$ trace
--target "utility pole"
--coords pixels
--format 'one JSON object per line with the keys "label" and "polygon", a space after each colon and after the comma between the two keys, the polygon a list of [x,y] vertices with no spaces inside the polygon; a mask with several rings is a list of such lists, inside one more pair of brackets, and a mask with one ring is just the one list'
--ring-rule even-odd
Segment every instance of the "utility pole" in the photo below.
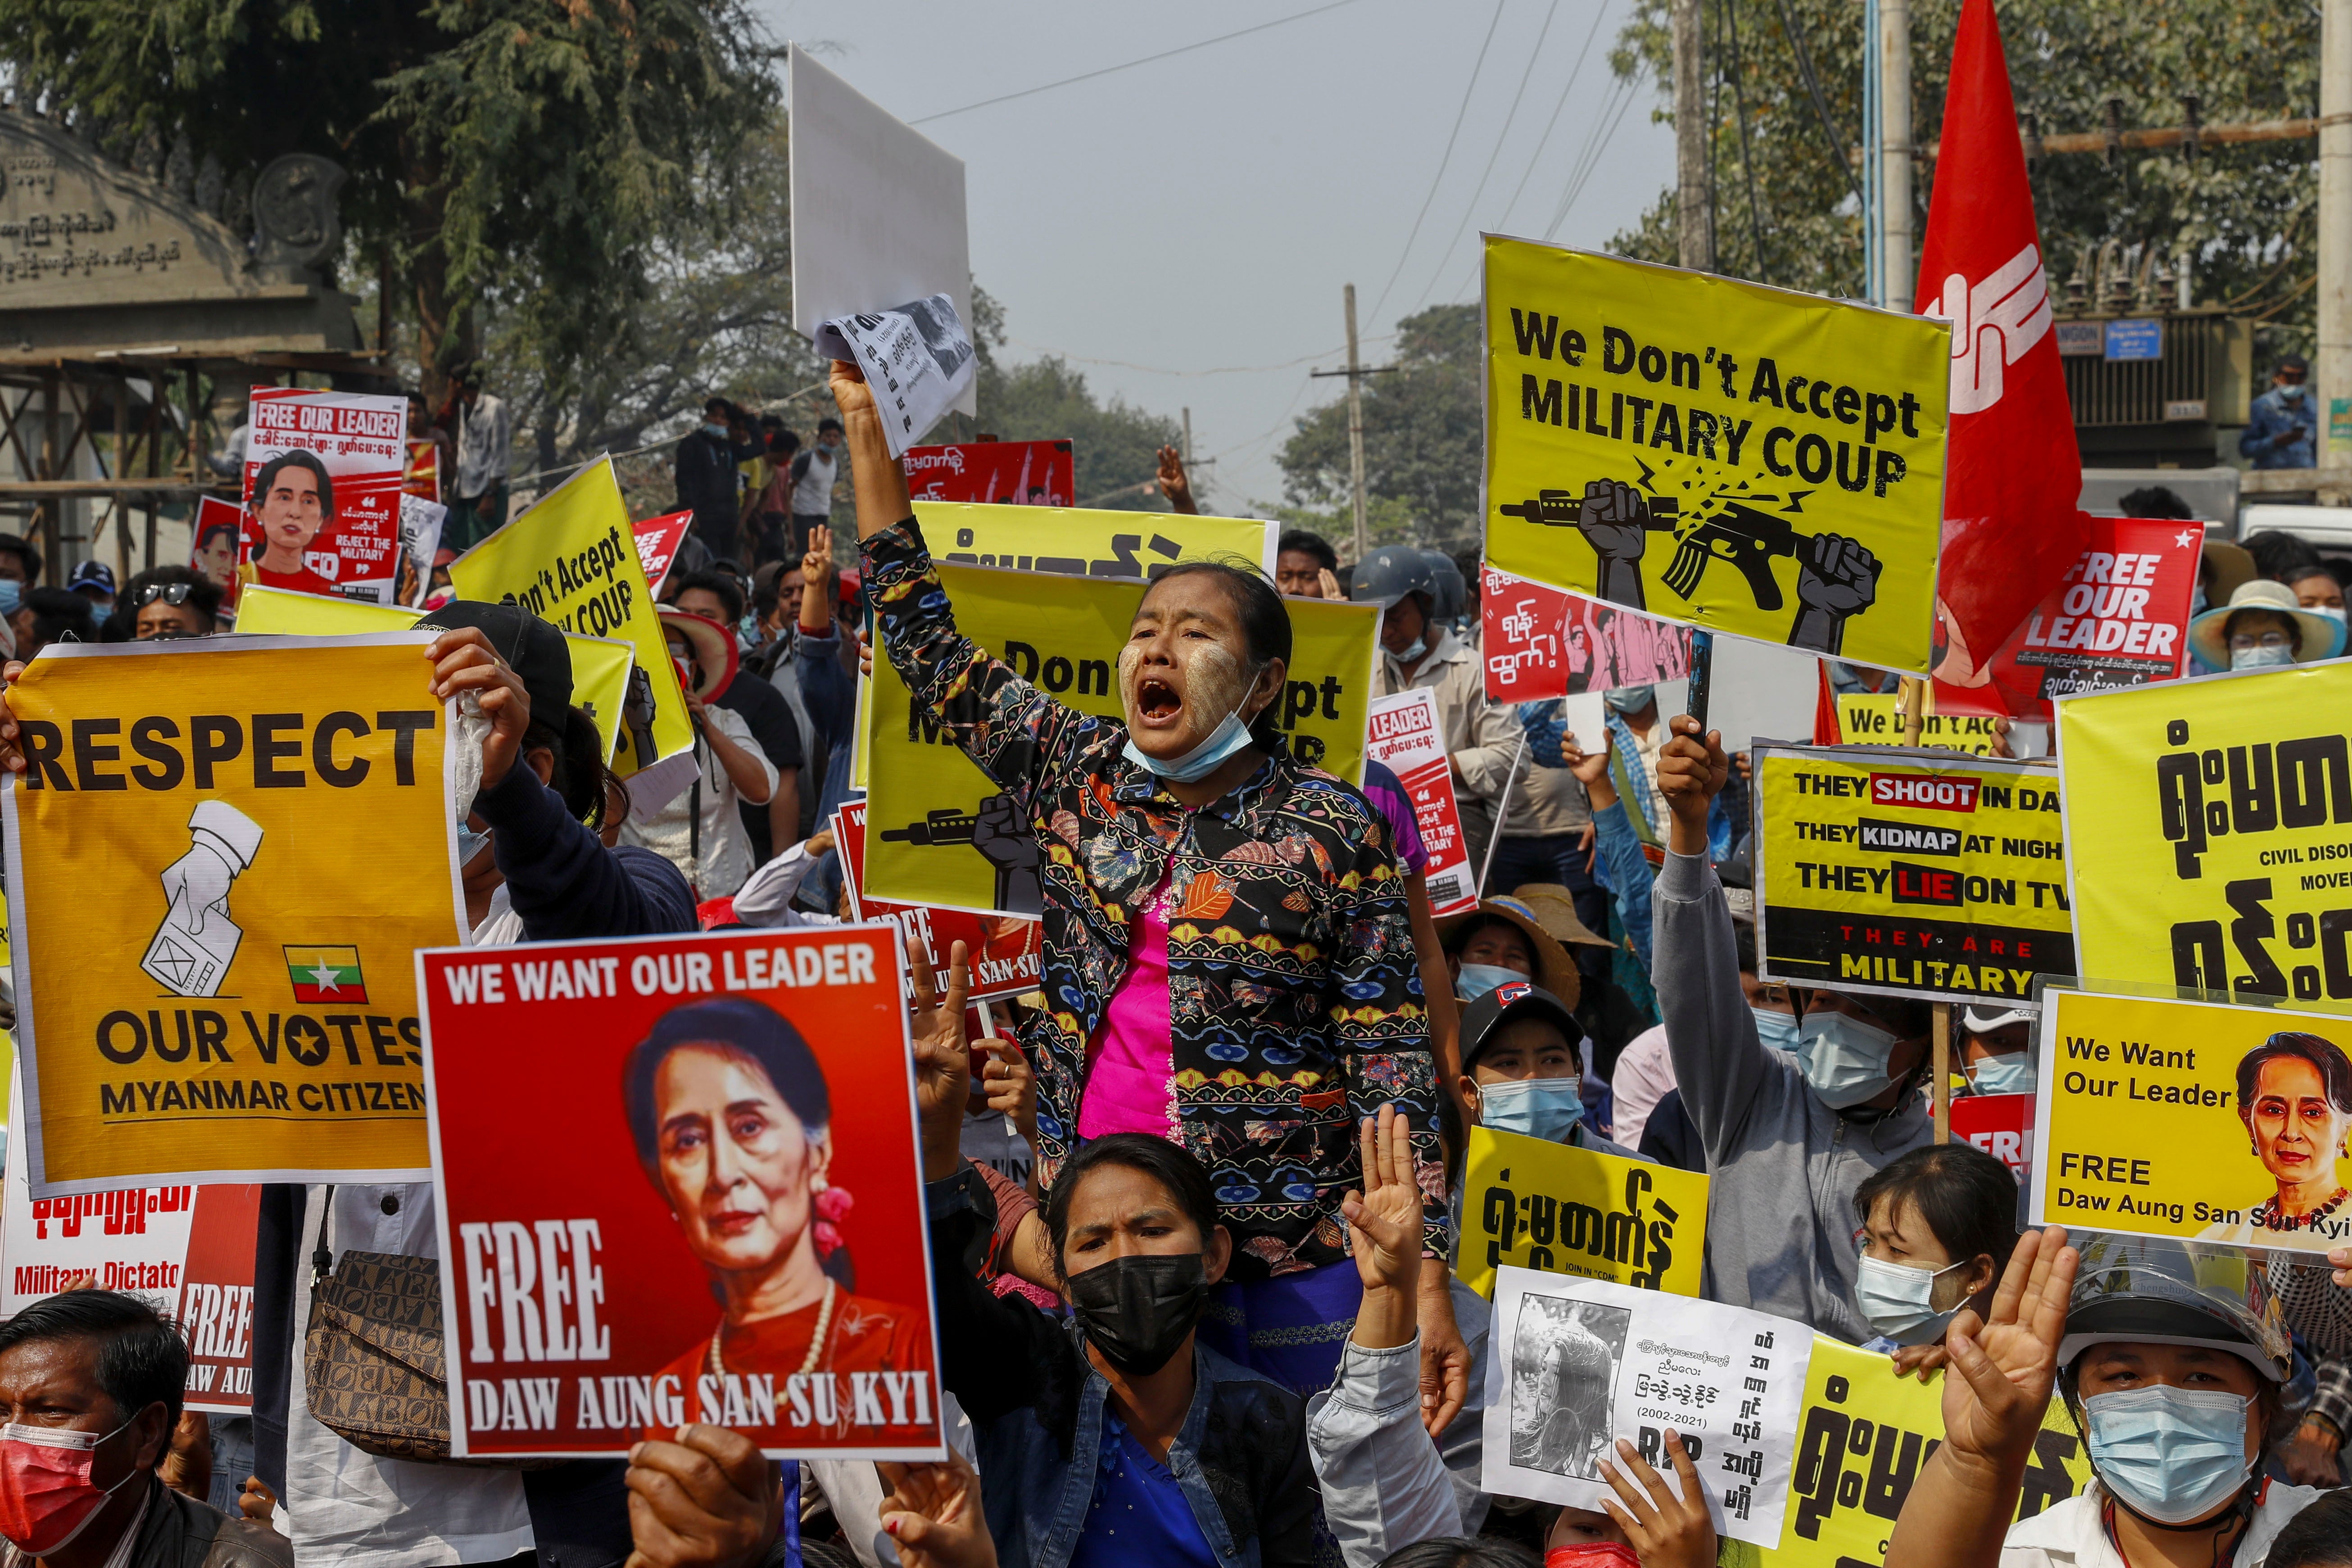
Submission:
{"label": "utility pole", "polygon": [[1677,176],[1678,262],[1685,269],[1711,271],[1715,268],[1712,200],[1707,176],[1707,144],[1711,128],[1706,121],[1701,37],[1702,0],[1672,0],[1672,60]]}
{"label": "utility pole", "polygon": [[1184,462],[1188,469],[1192,465],[1193,452],[1192,424],[1189,406],[1182,408],[1182,454]]}
{"label": "utility pole", "polygon": [[2317,461],[2323,467],[2352,464],[2352,279],[2346,276],[2352,268],[2352,0],[2325,0],[2321,45],[2319,145],[2319,210],[2317,230],[2316,382],[2323,416]]}
{"label": "utility pole", "polygon": [[[1363,370],[1360,358],[1355,286],[1349,282],[1344,288],[1344,307],[1348,360],[1347,368],[1350,468],[1353,509],[1354,560],[1360,563],[1369,552],[1365,465],[1360,393]],[[2331,5],[2343,4],[2345,0],[2330,0]]]}
{"label": "utility pole", "polygon": [[1880,152],[1878,196],[1884,247],[1880,262],[1886,309],[1906,313],[1913,310],[1916,269],[1913,248],[1912,166],[1913,154],[1910,37],[1906,0],[1878,0],[1879,32],[1874,43],[1879,51],[1878,98],[1881,122],[1871,130],[1877,136]]}

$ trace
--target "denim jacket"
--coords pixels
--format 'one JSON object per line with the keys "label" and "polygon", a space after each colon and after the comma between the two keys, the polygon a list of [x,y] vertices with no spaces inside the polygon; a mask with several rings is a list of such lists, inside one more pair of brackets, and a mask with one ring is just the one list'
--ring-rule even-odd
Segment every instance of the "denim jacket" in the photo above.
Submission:
{"label": "denim jacket", "polygon": [[[975,1424],[988,1523],[1002,1568],[1067,1568],[1085,1528],[1097,1477],[1109,1384],[1088,1361],[1076,1323],[1043,1311],[1017,1294],[999,1299],[972,1274],[971,1252],[982,1249],[992,1203],[943,1215],[940,1190],[966,1184],[969,1170],[929,1190],[943,1382]],[[1313,1500],[1303,1402],[1291,1392],[1196,1343],[1194,1396],[1166,1460],[1221,1568],[1281,1568],[1310,1562]]]}

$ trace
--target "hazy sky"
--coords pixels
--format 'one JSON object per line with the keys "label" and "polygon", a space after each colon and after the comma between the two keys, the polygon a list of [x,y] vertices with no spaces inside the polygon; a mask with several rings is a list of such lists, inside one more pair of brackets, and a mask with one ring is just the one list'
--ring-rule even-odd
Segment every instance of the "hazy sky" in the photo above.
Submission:
{"label": "hazy sky", "polygon": [[1645,79],[1629,98],[1614,86],[1605,58],[1631,0],[1461,0],[1443,7],[1395,0],[1198,0],[1180,7],[1045,0],[979,7],[898,0],[758,0],[778,38],[820,46],[826,65],[887,110],[910,121],[1284,17],[1303,18],[1158,61],[919,124],[921,132],[966,161],[973,274],[1004,305],[1013,359],[1062,353],[1102,393],[1172,417],[1190,405],[1197,456],[1220,459],[1202,476],[1207,501],[1232,512],[1282,498],[1276,452],[1298,416],[1345,384],[1307,375],[1345,363],[1341,286],[1355,282],[1366,363],[1385,363],[1396,320],[1431,303],[1475,300],[1478,229],[1530,235],[1597,247],[1636,218],[1672,177],[1672,132],[1650,118],[1658,94]]}

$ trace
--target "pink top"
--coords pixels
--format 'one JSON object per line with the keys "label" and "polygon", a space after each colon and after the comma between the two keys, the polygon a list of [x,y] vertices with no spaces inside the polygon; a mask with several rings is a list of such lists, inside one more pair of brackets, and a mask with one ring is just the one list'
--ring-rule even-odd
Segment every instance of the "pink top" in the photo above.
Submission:
{"label": "pink top", "polygon": [[1079,1138],[1088,1140],[1118,1132],[1141,1132],[1174,1141],[1176,1133],[1172,1085],[1171,1007],[1168,962],[1171,879],[1165,879],[1141,903],[1131,921],[1128,973],[1110,999],[1092,1047],[1092,1063],[1080,1103]]}

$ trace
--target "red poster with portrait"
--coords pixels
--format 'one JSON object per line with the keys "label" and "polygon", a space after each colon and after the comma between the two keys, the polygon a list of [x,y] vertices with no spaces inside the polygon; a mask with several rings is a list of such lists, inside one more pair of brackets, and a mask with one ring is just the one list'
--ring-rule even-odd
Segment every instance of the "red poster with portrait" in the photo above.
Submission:
{"label": "red poster with portrait", "polygon": [[240,507],[225,500],[208,496],[199,498],[193,530],[190,566],[221,589],[223,613],[234,615],[240,587],[239,568],[246,530],[246,514]]}
{"label": "red poster with portrait", "polygon": [[1075,460],[1073,441],[1064,440],[978,442],[909,447],[901,458],[912,499],[919,500],[1072,507],[1075,503]]}
{"label": "red poster with portrait", "polygon": [[854,917],[862,920],[887,920],[899,926],[910,950],[919,945],[937,973],[943,973],[956,941],[965,942],[971,967],[970,996],[976,1001],[1014,996],[1038,989],[1042,983],[1042,921],[870,899],[863,892],[866,800],[845,801],[832,819],[836,847],[842,858]]}
{"label": "red poster with portrait", "polygon": [[1491,702],[1518,702],[1642,686],[1683,679],[1689,674],[1691,630],[1487,567],[1481,570],[1480,609],[1486,692]]}
{"label": "red poster with portrait", "polygon": [[883,924],[418,952],[454,1454],[476,1457],[622,1457],[634,1443],[698,1421],[737,1428],[772,1456],[933,1459],[943,1454],[929,1264],[898,928]]}
{"label": "red poster with portrait", "polygon": [[262,385],[252,389],[244,479],[245,546],[239,577],[272,587],[394,604],[401,554],[399,514],[406,457],[407,403],[403,397]]}

